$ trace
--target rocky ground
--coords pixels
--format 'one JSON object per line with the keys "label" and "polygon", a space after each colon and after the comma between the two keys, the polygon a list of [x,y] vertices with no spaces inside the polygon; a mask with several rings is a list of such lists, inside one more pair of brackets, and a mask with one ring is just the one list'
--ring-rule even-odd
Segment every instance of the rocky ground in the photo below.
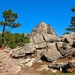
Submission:
{"label": "rocky ground", "polygon": [[[43,75],[43,73],[49,71],[50,73],[48,74],[52,73],[51,75],[53,74],[50,70],[48,67],[48,65],[49,63],[42,61],[44,62],[37,63],[33,63],[31,67],[29,63],[29,65],[23,65],[26,63],[22,63],[24,64],[22,65],[17,64],[20,62],[18,61],[22,62],[22,59],[14,59],[10,57],[10,53],[11,54],[9,50],[9,52],[4,50],[0,50],[0,75]],[[28,64],[28,61],[27,62]]]}
{"label": "rocky ground", "polygon": [[75,58],[70,57],[72,58],[68,58],[58,59],[58,60],[53,62],[41,61],[37,63],[37,62],[32,63],[31,61],[33,60],[30,60],[35,58],[35,56],[26,57],[24,58],[25,57],[21,58],[15,58],[17,59],[11,58],[11,51],[1,50],[0,51],[0,75],[56,75],[59,70],[58,70],[51,68],[47,67],[52,63],[61,63],[68,62],[74,60],[75,60]]}

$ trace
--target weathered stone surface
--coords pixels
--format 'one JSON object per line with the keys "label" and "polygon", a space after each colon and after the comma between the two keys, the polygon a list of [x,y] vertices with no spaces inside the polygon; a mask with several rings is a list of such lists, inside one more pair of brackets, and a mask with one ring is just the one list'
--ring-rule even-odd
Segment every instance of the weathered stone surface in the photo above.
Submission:
{"label": "weathered stone surface", "polygon": [[40,71],[47,70],[45,71],[49,70],[48,65],[42,65],[41,67],[36,70],[38,71]]}
{"label": "weathered stone surface", "polygon": [[63,36],[62,37],[63,41],[67,43],[70,43],[72,45],[75,38],[75,33],[72,32],[71,34],[66,34]]}
{"label": "weathered stone surface", "polygon": [[15,57],[22,57],[29,53],[33,53],[35,50],[35,45],[34,47],[33,43],[29,43],[27,44],[23,47],[21,48],[17,48],[12,51],[12,55],[10,56]]}
{"label": "weathered stone surface", "polygon": [[44,22],[40,22],[32,31],[30,34],[33,35],[37,33],[43,33],[50,34],[54,34],[55,36],[55,33],[52,27],[53,26],[48,25]]}
{"label": "weathered stone surface", "polygon": [[73,48],[71,49],[65,50],[61,50],[61,52],[59,53],[61,53],[63,57],[71,56],[75,56],[75,49]]}
{"label": "weathered stone surface", "polygon": [[52,43],[47,43],[48,48],[52,50],[57,50],[56,45],[56,43],[54,42]]}
{"label": "weathered stone surface", "polygon": [[60,58],[61,56],[61,54],[56,50],[54,50],[48,49],[48,53],[47,51],[45,52],[44,53],[45,58],[46,57],[48,61],[54,61]]}
{"label": "weathered stone surface", "polygon": [[69,68],[65,70],[69,73],[71,73],[75,70],[73,68]]}
{"label": "weathered stone surface", "polygon": [[56,64],[52,63],[47,67],[52,68],[58,69],[63,68],[68,66],[68,63],[58,62],[59,63],[54,63]]}
{"label": "weathered stone surface", "polygon": [[61,71],[66,71],[71,73],[71,72],[75,71],[75,60],[69,60],[71,61],[63,62],[52,63],[47,67],[51,68],[58,69]]}
{"label": "weathered stone surface", "polygon": [[69,43],[73,44],[71,43],[73,43],[73,39],[69,38],[64,38],[64,42]]}
{"label": "weathered stone surface", "polygon": [[75,32],[72,32],[70,35],[71,40],[72,39],[75,39]]}
{"label": "weathered stone surface", "polygon": [[70,34],[66,34],[61,37],[65,38],[69,38],[70,36]]}
{"label": "weathered stone surface", "polygon": [[46,42],[53,42],[57,40],[59,38],[55,35],[51,34],[43,34],[43,36]]}
{"label": "weathered stone surface", "polygon": [[30,43],[34,43],[33,40],[34,38],[31,36],[29,36],[30,40],[29,38]]}
{"label": "weathered stone surface", "polygon": [[19,49],[14,49],[12,52],[11,57],[22,57],[26,55],[23,51],[22,53],[23,49],[21,48]]}
{"label": "weathered stone surface", "polygon": [[61,54],[63,57],[70,56],[72,55],[73,57],[74,53],[72,52],[75,52],[75,50],[69,45],[71,44],[67,44],[66,42],[66,44],[63,42],[56,42],[57,49]]}
{"label": "weathered stone surface", "polygon": [[35,59],[36,62],[41,62],[41,57],[43,56],[45,49],[41,49],[43,50],[37,50],[36,56]]}
{"label": "weathered stone surface", "polygon": [[[15,74],[20,71],[21,71],[21,67],[20,66],[15,64],[10,57],[10,53],[8,53],[4,51],[0,51],[0,75]],[[1,74],[1,73],[5,73],[6,74]]]}
{"label": "weathered stone surface", "polygon": [[75,68],[75,60],[71,60],[73,61],[69,61],[68,63],[71,68]]}
{"label": "weathered stone surface", "polygon": [[55,41],[54,43],[47,43],[48,47],[48,51],[45,51],[44,54],[45,58],[46,57],[48,61],[52,61],[56,60],[61,57],[61,55],[59,51],[57,51],[57,49],[55,45]]}
{"label": "weathered stone surface", "polygon": [[35,58],[32,58],[26,65],[25,63],[26,66],[31,67],[35,61]]}
{"label": "weathered stone surface", "polygon": [[41,42],[43,43],[37,44],[35,46],[36,50],[38,47],[38,49],[45,48],[47,46],[46,42]]}
{"label": "weathered stone surface", "polygon": [[57,49],[60,51],[63,45],[63,42],[56,42]]}
{"label": "weathered stone surface", "polygon": [[25,50],[23,51],[27,54],[28,53],[33,53],[35,51],[35,47],[33,43],[29,43],[25,45]]}
{"label": "weathered stone surface", "polygon": [[75,48],[74,48],[67,50],[66,53],[67,56],[75,56]]}
{"label": "weathered stone surface", "polygon": [[32,38],[35,45],[38,44],[43,43],[41,42],[45,42],[44,41],[42,34],[36,33],[38,34],[33,35]]}
{"label": "weathered stone surface", "polygon": [[63,40],[63,38],[61,37],[57,37],[59,38],[55,41],[58,42],[62,42]]}
{"label": "weathered stone surface", "polygon": [[71,48],[70,45],[64,42],[56,42],[56,46],[58,51],[61,52],[66,50],[70,48]]}

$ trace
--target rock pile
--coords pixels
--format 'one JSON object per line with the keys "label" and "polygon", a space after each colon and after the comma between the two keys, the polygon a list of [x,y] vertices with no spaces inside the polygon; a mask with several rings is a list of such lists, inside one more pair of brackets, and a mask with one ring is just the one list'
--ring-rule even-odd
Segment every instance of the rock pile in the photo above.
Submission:
{"label": "rock pile", "polygon": [[66,72],[72,73],[71,72],[75,71],[75,60],[70,60],[72,61],[64,62],[52,63],[47,67],[51,68],[58,69],[61,71]]}
{"label": "rock pile", "polygon": [[[29,35],[30,39],[30,43],[25,45],[25,46],[19,49],[17,49],[13,50],[12,55],[10,56],[15,57],[22,57],[26,55],[27,54],[32,54],[36,51],[38,55],[39,49],[41,51],[39,55],[40,58],[37,59],[41,60],[41,57],[44,56],[47,60],[48,61],[52,61],[56,60],[61,57],[61,55],[59,51],[58,51],[56,47],[56,42],[55,44],[56,40],[57,42],[58,36],[57,37],[52,27],[43,22],[42,22],[40,23],[39,24],[39,25],[33,29],[31,33]],[[37,54],[36,59],[38,56]]]}
{"label": "rock pile", "polygon": [[[57,36],[52,27],[52,26],[45,24],[47,23],[42,22],[38,24],[32,31],[28,36],[30,37],[30,43],[27,44],[23,47],[13,49],[12,52],[11,57],[20,58],[29,56],[31,55],[34,59],[34,55],[35,57],[34,62],[31,63],[38,62],[40,62],[42,60],[49,62],[52,62],[58,60],[60,58],[68,57],[69,56],[73,56],[74,58],[75,54],[75,35],[74,33],[70,34],[65,34],[64,36],[60,37]],[[59,68],[63,67],[69,64],[69,63],[67,64],[67,63],[63,65],[62,64],[58,64],[57,66],[57,64],[54,66],[53,67]],[[26,60],[25,58],[24,60]]]}
{"label": "rock pile", "polygon": [[27,54],[33,54],[36,50],[38,54],[39,49],[40,50],[42,51],[42,55],[47,58],[48,61],[53,61],[58,59],[62,57],[73,56],[75,56],[75,47],[74,49],[75,45],[74,36],[75,36],[74,33],[73,33],[69,35],[65,35],[61,37],[56,36],[56,34],[51,26],[50,26],[43,22],[39,23],[37,27],[35,27],[29,35],[30,39],[30,43],[25,45],[24,47],[18,49],[17,47],[14,51],[13,49],[12,56],[13,57],[22,57],[26,55]]}

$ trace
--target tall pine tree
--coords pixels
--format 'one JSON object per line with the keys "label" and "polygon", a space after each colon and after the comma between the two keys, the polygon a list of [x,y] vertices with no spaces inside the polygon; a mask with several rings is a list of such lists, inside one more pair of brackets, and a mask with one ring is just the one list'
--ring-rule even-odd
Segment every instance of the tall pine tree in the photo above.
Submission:
{"label": "tall pine tree", "polygon": [[[73,16],[72,15],[70,24],[68,28],[66,28],[66,31],[74,32],[75,34],[75,16]],[[75,12],[75,8],[74,6],[71,10],[74,14]]]}
{"label": "tall pine tree", "polygon": [[4,47],[4,34],[6,26],[13,28],[16,28],[21,26],[21,24],[19,23],[15,23],[15,22],[18,17],[18,16],[15,12],[14,14],[10,8],[9,10],[5,10],[2,14],[2,16],[4,19],[4,21],[0,21],[0,26],[3,26],[2,33],[2,47]]}

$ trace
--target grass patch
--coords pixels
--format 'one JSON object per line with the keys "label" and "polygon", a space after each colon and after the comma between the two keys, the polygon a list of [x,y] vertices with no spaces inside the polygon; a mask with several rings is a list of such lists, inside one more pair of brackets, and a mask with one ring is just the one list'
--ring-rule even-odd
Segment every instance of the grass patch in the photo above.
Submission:
{"label": "grass patch", "polygon": [[42,75],[51,75],[50,72],[51,71],[44,71],[43,70]]}
{"label": "grass patch", "polygon": [[75,75],[75,72],[69,73],[58,72],[57,75]]}

